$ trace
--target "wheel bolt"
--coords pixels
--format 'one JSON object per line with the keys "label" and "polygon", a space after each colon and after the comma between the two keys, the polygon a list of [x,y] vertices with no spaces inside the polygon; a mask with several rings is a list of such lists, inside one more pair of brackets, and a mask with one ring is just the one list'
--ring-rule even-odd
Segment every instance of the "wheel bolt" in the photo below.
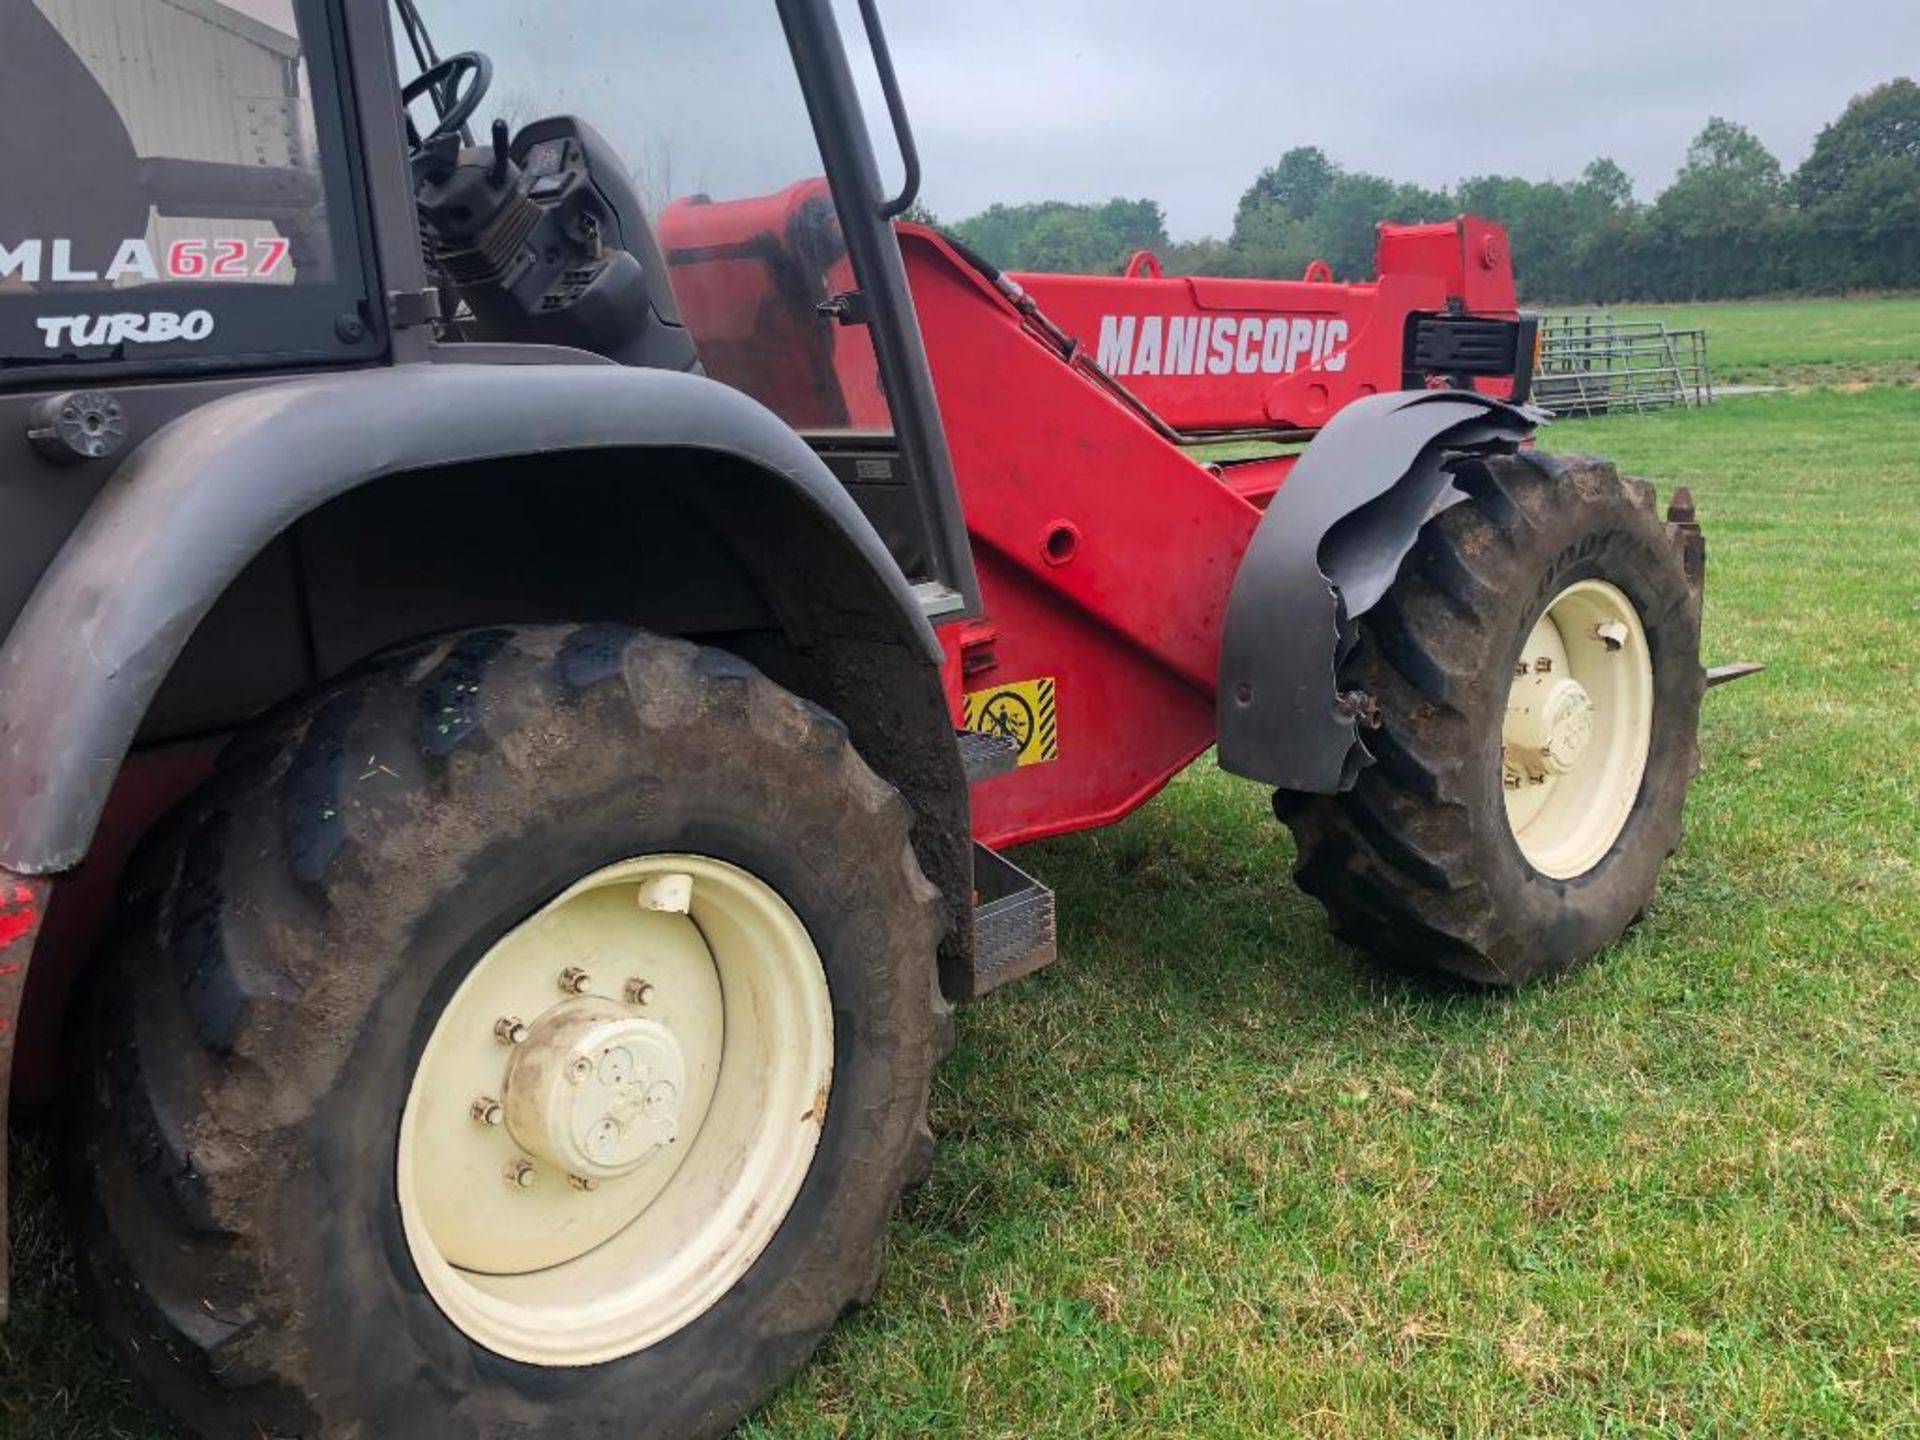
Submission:
{"label": "wheel bolt", "polygon": [[583,1084],[594,1075],[595,1068],[593,1060],[587,1055],[581,1054],[573,1057],[569,1064],[568,1079],[575,1085]]}
{"label": "wheel bolt", "polygon": [[570,995],[578,995],[586,993],[590,988],[592,983],[590,974],[582,968],[570,966],[562,971],[558,980],[560,991]]}
{"label": "wheel bolt", "polygon": [[654,987],[650,982],[639,978],[631,978],[626,982],[624,994],[628,1003],[635,1006],[644,1006],[650,1003]]}
{"label": "wheel bolt", "polygon": [[482,1096],[474,1100],[470,1108],[470,1115],[475,1122],[484,1126],[499,1126],[504,1120],[504,1109],[499,1101],[490,1097]]}
{"label": "wheel bolt", "polygon": [[569,1183],[575,1190],[583,1192],[592,1192],[597,1190],[599,1182],[591,1178],[578,1175],[569,1175]]}
{"label": "wheel bolt", "polygon": [[531,1189],[535,1183],[537,1177],[534,1165],[524,1158],[518,1158],[508,1163],[504,1172],[505,1178],[509,1184],[518,1189]]}
{"label": "wheel bolt", "polygon": [[524,1021],[515,1016],[507,1016],[497,1020],[494,1029],[495,1037],[504,1044],[517,1045],[524,1043],[528,1037],[528,1027]]}

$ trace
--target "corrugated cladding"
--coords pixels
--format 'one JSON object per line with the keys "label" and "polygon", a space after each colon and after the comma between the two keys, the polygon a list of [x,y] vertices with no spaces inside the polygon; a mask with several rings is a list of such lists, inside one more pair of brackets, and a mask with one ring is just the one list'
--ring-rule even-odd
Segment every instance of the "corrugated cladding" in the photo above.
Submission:
{"label": "corrugated cladding", "polygon": [[35,0],[114,101],[140,154],[233,163],[284,166],[305,164],[299,119],[299,40],[212,0]]}

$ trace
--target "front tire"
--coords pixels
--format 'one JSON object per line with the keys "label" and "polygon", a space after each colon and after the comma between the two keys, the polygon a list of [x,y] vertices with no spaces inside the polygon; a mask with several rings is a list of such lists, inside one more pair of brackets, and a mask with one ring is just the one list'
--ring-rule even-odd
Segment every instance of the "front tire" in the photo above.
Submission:
{"label": "front tire", "polygon": [[1468,497],[1429,523],[1384,599],[1360,620],[1358,644],[1340,673],[1341,690],[1361,690],[1379,702],[1380,729],[1365,736],[1376,758],[1351,791],[1334,797],[1277,793],[1274,808],[1296,835],[1299,884],[1323,903],[1337,933],[1395,965],[1507,986],[1568,972],[1613,942],[1651,905],[1661,866],[1678,844],[1686,790],[1697,765],[1697,723],[1702,694],[1698,603],[1655,511],[1651,487],[1598,460],[1529,453],[1465,462],[1455,480]]}
{"label": "front tire", "polygon": [[936,988],[937,896],[915,863],[906,804],[861,762],[841,724],[728,654],[617,627],[478,630],[386,658],[249,736],[146,857],[126,938],[102,975],[97,1075],[83,1154],[91,1232],[82,1250],[110,1330],[169,1404],[208,1436],[699,1436],[722,1432],[799,1366],[842,1311],[872,1292],[886,1221],[927,1156],[925,1104],[946,1014]]}

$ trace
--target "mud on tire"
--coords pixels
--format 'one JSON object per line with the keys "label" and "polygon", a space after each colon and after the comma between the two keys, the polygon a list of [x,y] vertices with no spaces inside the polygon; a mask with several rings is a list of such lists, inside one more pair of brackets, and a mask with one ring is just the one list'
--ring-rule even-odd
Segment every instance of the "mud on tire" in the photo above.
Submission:
{"label": "mud on tire", "polygon": [[[1361,619],[1359,641],[1340,673],[1340,689],[1364,691],[1379,701],[1381,728],[1364,737],[1376,760],[1349,793],[1328,797],[1278,792],[1274,808],[1297,838],[1297,883],[1322,902],[1338,935],[1398,966],[1445,972],[1477,982],[1506,986],[1568,971],[1616,940],[1651,905],[1660,867],[1679,843],[1684,796],[1697,764],[1696,733],[1704,677],[1699,660],[1699,607],[1654,508],[1653,489],[1604,461],[1530,453],[1465,462],[1455,481],[1468,497],[1429,523],[1385,598]],[[1645,631],[1653,672],[1652,738],[1638,795],[1617,838],[1598,864],[1571,879],[1554,879],[1529,865],[1507,821],[1502,774],[1502,732],[1510,680],[1530,630],[1555,596],[1585,578],[1606,581],[1629,597]]]}
{"label": "mud on tire", "polygon": [[[722,1432],[800,1365],[839,1315],[873,1290],[884,1228],[904,1185],[925,1169],[929,1077],[948,1027],[935,980],[938,900],[913,857],[906,804],[862,763],[839,722],[724,652],[608,626],[475,630],[390,655],[241,738],[221,772],[173,818],[135,873],[128,929],[96,985],[95,1074],[80,1156],[90,1288],[133,1367],[188,1421],[210,1436],[698,1436]],[[519,1365],[473,1344],[430,1300],[411,1261],[395,1200],[396,1138],[412,1068],[438,1009],[491,942],[582,876],[627,856],[664,852],[712,855],[766,879],[800,918],[821,955],[833,1009],[833,1092],[816,1154],[785,1221],[741,1281],[688,1327],[627,1358],[576,1370]]]}

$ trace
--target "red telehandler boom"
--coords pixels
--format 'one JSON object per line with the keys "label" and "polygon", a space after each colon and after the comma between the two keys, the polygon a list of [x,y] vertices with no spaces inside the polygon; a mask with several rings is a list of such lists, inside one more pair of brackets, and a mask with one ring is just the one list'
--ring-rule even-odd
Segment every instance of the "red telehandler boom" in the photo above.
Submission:
{"label": "red telehandler boom", "polygon": [[[1235,578],[1263,514],[1314,437],[1347,407],[1447,385],[1523,404],[1534,361],[1534,324],[1517,310],[1505,231],[1482,218],[1379,228],[1376,279],[1341,284],[1317,261],[1300,282],[1167,276],[1151,253],[1136,254],[1121,277],[1002,272],[951,238],[919,224],[897,226],[951,445],[980,584],[981,614],[939,627],[955,723],[1019,742],[1019,776],[975,790],[974,836],[987,850],[1113,822],[1145,801],[1223,735],[1216,686]],[[824,184],[813,180],[771,196],[720,204],[693,198],[666,207],[660,233],[679,301],[712,373],[772,405],[853,438],[887,423],[871,347],[857,322],[820,330],[817,313],[859,321],[848,260],[834,242]],[[977,991],[1046,962],[1052,952],[1041,945],[1021,954],[982,957],[971,985]],[[791,356],[810,342],[808,371],[797,375]],[[1211,458],[1229,443],[1241,458]]]}

